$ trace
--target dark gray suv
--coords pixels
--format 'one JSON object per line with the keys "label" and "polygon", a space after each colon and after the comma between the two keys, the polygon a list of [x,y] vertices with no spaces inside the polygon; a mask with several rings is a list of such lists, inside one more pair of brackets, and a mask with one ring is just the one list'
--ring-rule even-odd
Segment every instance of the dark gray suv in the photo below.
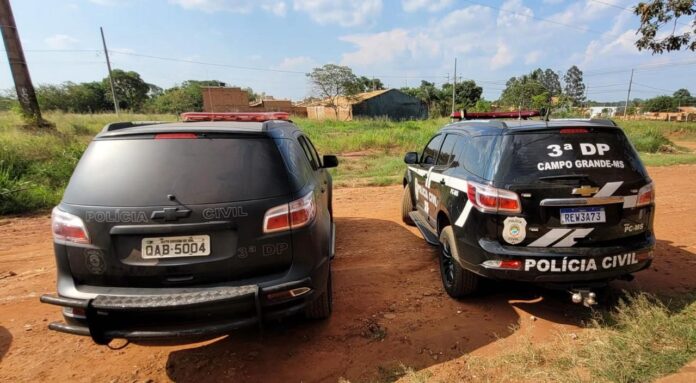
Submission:
{"label": "dark gray suv", "polygon": [[282,113],[242,113],[210,114],[184,113],[184,123],[117,123],[106,126],[91,142],[74,172],[61,203],[52,212],[52,226],[57,267],[57,295],[42,295],[41,302],[62,306],[65,322],[50,323],[50,329],[90,337],[102,345],[117,337],[134,340],[213,337],[241,327],[302,312],[309,318],[327,318],[332,310],[331,267],[335,235],[332,214],[332,183],[327,168],[338,166],[336,156],[319,156],[309,139]]}

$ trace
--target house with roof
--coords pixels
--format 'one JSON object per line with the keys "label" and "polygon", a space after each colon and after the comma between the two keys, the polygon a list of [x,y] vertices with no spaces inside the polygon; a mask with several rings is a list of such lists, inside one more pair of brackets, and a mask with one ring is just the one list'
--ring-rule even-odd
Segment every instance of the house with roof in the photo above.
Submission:
{"label": "house with roof", "polygon": [[411,120],[428,118],[428,109],[424,102],[416,97],[411,96],[397,89],[386,89],[356,94],[351,96],[338,96],[332,104],[330,99],[316,101],[306,105],[308,118],[317,120],[330,119],[347,121],[357,118],[386,118],[392,120]]}

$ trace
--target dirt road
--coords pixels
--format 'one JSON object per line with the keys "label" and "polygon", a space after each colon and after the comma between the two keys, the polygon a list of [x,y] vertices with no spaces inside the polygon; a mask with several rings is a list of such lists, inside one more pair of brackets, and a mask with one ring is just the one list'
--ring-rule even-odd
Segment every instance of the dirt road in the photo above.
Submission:
{"label": "dirt road", "polygon": [[[400,187],[336,189],[334,202],[337,225],[337,254],[334,265],[335,313],[329,321],[308,323],[298,319],[268,326],[262,338],[256,330],[241,331],[216,340],[185,346],[152,346],[130,345],[120,351],[97,346],[89,339],[50,332],[46,328],[48,322],[60,319],[59,309],[38,303],[38,295],[54,290],[55,281],[48,215],[0,219],[0,381],[103,381],[110,382],[157,381],[195,381],[226,380],[242,382],[334,382],[343,377],[353,381],[389,381],[400,364],[417,369],[432,367],[456,373],[458,358],[467,353],[494,353],[501,338],[517,336],[511,328],[525,329],[534,315],[534,332],[542,337],[555,328],[576,327],[586,314],[585,310],[569,303],[567,295],[536,288],[505,284],[492,286],[489,295],[457,302],[445,296],[441,287],[435,249],[425,244],[415,229],[402,225],[399,218]],[[659,239],[654,266],[631,283],[615,283],[619,287],[674,294],[696,288],[696,216],[691,197],[696,186],[696,165],[649,169],[657,185],[658,212],[656,230]]]}

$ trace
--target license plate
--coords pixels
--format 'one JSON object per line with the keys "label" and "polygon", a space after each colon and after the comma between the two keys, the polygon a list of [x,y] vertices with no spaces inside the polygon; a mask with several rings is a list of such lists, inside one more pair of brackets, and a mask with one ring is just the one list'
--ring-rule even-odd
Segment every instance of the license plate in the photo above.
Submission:
{"label": "license plate", "polygon": [[605,210],[601,207],[593,207],[589,208],[560,208],[560,223],[566,225],[578,224],[595,223],[602,223],[606,222]]}
{"label": "license plate", "polygon": [[197,235],[193,236],[160,237],[150,238],[145,238],[142,240],[141,253],[142,258],[147,259],[152,259],[178,257],[206,256],[210,254],[210,237],[207,235]]}

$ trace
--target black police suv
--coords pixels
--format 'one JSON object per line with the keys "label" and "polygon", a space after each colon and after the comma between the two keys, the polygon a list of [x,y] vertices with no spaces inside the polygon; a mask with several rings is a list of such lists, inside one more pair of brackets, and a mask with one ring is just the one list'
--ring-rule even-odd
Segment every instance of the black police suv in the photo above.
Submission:
{"label": "black police suv", "polygon": [[534,282],[573,291],[573,301],[594,304],[595,293],[590,290],[618,278],[631,279],[631,274],[650,266],[655,240],[653,231],[654,203],[654,186],[636,152],[621,129],[609,120],[464,121],[446,125],[430,141],[420,155],[414,151],[405,155],[408,166],[403,182],[402,214],[404,222],[416,225],[428,243],[440,246],[440,267],[444,288],[451,297],[459,298],[476,291],[482,278]]}
{"label": "black police suv", "polygon": [[337,166],[336,156],[319,156],[309,138],[281,113],[203,114],[184,114],[184,123],[115,123],[106,126],[89,145],[74,172],[60,204],[53,210],[52,225],[57,272],[57,295],[42,295],[41,302],[62,306],[65,322],[50,323],[50,329],[90,337],[102,345],[113,339],[144,340],[216,336],[241,327],[302,312],[309,318],[328,318],[332,309],[331,259],[334,251],[334,226],[332,216],[332,180],[326,169]]}

